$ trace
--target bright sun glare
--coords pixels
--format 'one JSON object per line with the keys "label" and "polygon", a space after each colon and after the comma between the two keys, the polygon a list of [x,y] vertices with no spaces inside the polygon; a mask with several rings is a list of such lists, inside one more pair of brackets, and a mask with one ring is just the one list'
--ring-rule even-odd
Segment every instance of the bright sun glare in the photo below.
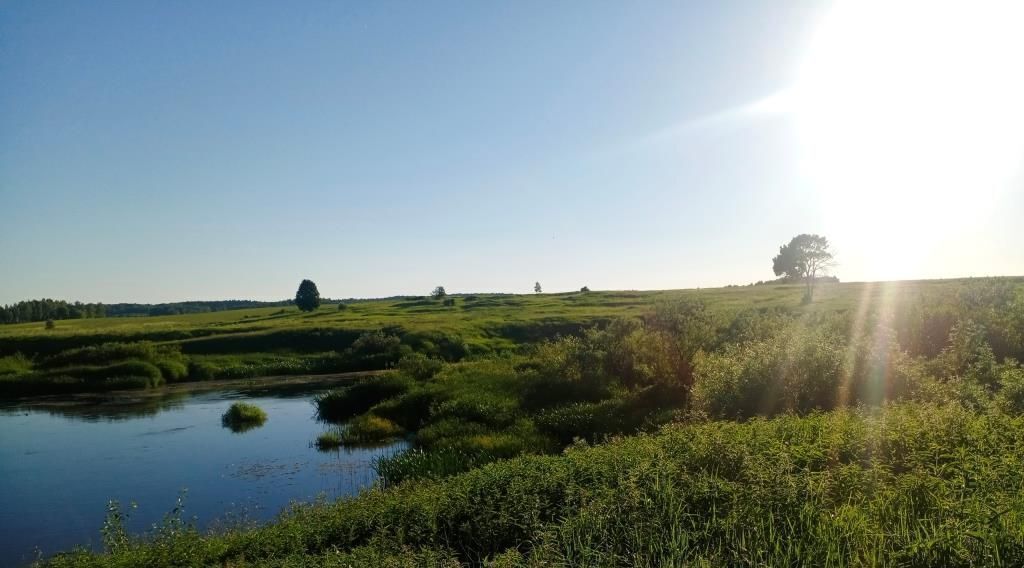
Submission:
{"label": "bright sun glare", "polygon": [[803,170],[821,192],[829,230],[842,240],[855,241],[876,251],[871,271],[879,277],[898,277],[915,272],[905,247],[889,252],[894,240],[934,251],[954,235],[980,223],[997,192],[1004,191],[1020,165],[1024,143],[1024,1],[840,0],[818,28],[801,69],[799,82],[786,96],[786,106],[797,113]]}

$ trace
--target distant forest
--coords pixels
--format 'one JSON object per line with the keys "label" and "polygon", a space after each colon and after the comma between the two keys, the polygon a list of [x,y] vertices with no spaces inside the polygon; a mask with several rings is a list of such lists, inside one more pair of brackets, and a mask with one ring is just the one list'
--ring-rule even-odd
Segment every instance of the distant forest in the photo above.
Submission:
{"label": "distant forest", "polygon": [[153,304],[123,303],[112,304],[71,302],[61,300],[41,299],[24,301],[0,307],[0,323],[5,324],[88,318],[174,315],[211,312],[244,308],[286,306],[292,304],[290,300],[266,302],[247,300],[193,301]]}
{"label": "distant forest", "polygon": [[[236,309],[263,307],[284,307],[294,305],[294,300],[268,301],[239,300],[191,301],[152,304],[132,303],[118,303],[114,304],[69,302],[63,300],[42,299],[22,301],[10,305],[0,306],[0,324],[7,324],[75,319],[111,317],[129,317],[175,315],[213,312]],[[343,302],[349,304],[366,300],[362,299],[337,300],[326,298],[321,301],[326,304]],[[395,299],[407,298],[405,295]]]}

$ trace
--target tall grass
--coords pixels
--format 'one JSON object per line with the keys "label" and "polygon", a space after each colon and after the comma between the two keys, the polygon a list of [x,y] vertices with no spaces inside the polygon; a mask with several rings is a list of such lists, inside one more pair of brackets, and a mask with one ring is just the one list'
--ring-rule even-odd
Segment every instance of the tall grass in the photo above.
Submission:
{"label": "tall grass", "polygon": [[167,566],[186,558],[193,564],[274,566],[314,564],[327,555],[392,554],[398,551],[454,557],[469,565],[494,559],[507,566],[812,566],[1020,566],[1024,558],[1024,418],[997,413],[977,414],[955,405],[901,405],[875,411],[845,410],[807,416],[670,426],[656,435],[634,436],[596,447],[579,446],[559,456],[534,456],[493,463],[444,480],[404,484],[339,502],[298,507],[269,526],[215,535],[184,534],[162,547],[136,541],[107,556],[78,553],[52,560],[51,566]]}

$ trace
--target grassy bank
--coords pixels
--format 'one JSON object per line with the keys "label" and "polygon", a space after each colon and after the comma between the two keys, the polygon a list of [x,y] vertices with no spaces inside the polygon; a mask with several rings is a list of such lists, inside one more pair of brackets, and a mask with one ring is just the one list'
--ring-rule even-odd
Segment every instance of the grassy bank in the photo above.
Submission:
{"label": "grassy bank", "polygon": [[1020,565],[1024,560],[1024,462],[1024,420],[1001,413],[975,413],[960,406],[908,404],[874,411],[846,411],[745,422],[717,421],[667,427],[656,434],[626,438],[596,447],[577,445],[562,455],[525,457],[493,464],[444,480],[405,484],[336,503],[296,507],[270,526],[206,536],[180,527],[155,533],[148,542],[122,541],[106,555],[73,554],[53,560],[52,566],[228,565],[261,566],[429,565],[434,561],[473,563],[488,560],[503,566],[637,566],[704,565],[925,566]]}

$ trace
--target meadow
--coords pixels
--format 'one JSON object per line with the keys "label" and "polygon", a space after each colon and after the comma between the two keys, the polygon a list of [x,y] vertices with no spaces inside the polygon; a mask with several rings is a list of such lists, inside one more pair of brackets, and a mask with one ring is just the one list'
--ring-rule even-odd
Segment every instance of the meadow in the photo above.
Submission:
{"label": "meadow", "polygon": [[376,444],[404,437],[412,449],[377,462],[378,485],[353,499],[297,505],[266,526],[225,527],[206,534],[174,514],[146,535],[126,535],[115,505],[104,529],[106,552],[73,551],[46,561],[52,566],[457,566],[1012,566],[1024,564],[1024,453],[1024,278],[821,285],[812,303],[801,303],[803,287],[777,284],[704,290],[458,296],[453,307],[434,299],[416,298],[326,306],[311,314],[276,308],[177,316],[61,322],[56,331],[21,325],[0,328],[5,383],[45,383],[64,369],[101,376],[104,366],[149,364],[157,372],[136,388],[160,388],[157,378],[190,381],[289,368],[304,372],[356,367],[388,370],[329,391],[315,400],[321,420],[337,425],[318,442],[325,447]]}
{"label": "meadow", "polygon": [[[659,303],[681,300],[698,300],[726,319],[746,310],[795,309],[800,313],[847,313],[859,306],[901,302],[904,297],[919,303],[923,297],[945,298],[963,286],[959,281],[925,281],[900,283],[821,285],[815,303],[799,307],[800,285],[771,285],[698,290],[631,292],[598,292],[526,295],[454,295],[454,306],[426,297],[354,302],[342,307],[331,303],[310,314],[293,308],[253,308],[194,314],[145,317],[115,317],[59,321],[49,330],[41,322],[0,326],[0,396],[8,396],[144,388],[175,382],[384,369],[394,365],[400,357],[413,351],[448,361],[517,350],[521,345],[580,331],[622,317],[640,317]],[[386,343],[398,337],[399,345]]]}

